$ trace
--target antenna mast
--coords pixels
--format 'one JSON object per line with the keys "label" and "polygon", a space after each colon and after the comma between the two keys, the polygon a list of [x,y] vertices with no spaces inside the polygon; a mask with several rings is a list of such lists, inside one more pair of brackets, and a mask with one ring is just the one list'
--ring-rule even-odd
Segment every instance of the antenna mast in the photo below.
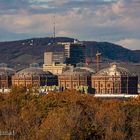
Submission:
{"label": "antenna mast", "polygon": [[54,42],[55,44],[56,33],[55,20],[55,14],[54,16],[54,20],[53,27],[54,25],[53,30],[53,36]]}

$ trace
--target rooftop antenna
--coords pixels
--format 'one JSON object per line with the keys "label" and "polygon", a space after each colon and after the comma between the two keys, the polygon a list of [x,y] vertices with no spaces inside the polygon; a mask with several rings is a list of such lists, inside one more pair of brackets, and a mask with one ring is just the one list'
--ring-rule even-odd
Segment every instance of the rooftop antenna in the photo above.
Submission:
{"label": "rooftop antenna", "polygon": [[55,15],[52,17],[54,18],[53,29],[53,43],[55,44],[56,33],[55,20]]}

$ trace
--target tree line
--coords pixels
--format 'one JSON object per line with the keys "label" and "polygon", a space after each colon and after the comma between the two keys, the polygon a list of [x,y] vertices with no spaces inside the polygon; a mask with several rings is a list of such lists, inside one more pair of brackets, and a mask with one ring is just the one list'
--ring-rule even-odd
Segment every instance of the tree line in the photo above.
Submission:
{"label": "tree line", "polygon": [[0,136],[0,139],[5,140],[9,139],[13,140],[139,140],[140,136],[140,97],[131,99],[124,100],[112,99],[101,99],[95,98],[91,95],[80,94],[80,93],[73,91],[69,91],[53,93],[46,95],[33,96],[33,95],[29,93],[25,93],[24,89],[14,89],[11,94],[5,95],[0,95],[0,131],[14,131],[14,135],[10,136]]}

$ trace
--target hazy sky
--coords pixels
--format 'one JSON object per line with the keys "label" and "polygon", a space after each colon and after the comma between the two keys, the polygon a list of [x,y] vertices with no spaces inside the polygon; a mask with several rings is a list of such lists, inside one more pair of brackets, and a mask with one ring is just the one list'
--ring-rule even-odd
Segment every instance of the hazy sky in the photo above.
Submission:
{"label": "hazy sky", "polygon": [[64,36],[77,38],[80,40],[86,40],[107,41],[117,43],[122,45],[127,48],[134,49],[140,49],[140,0],[0,0],[0,41],[15,40],[28,38],[35,37],[41,37],[52,36],[53,28],[53,21],[54,21],[53,17],[55,14],[56,28],[56,36]]}

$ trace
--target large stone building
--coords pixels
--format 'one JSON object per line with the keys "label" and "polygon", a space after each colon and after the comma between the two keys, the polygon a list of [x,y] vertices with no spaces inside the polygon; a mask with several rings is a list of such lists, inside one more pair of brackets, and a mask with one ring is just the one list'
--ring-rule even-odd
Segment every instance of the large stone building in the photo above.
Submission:
{"label": "large stone building", "polygon": [[15,71],[13,69],[9,68],[8,68],[6,64],[0,64],[0,89],[6,88],[10,88],[12,85],[12,81],[11,78],[13,74],[14,76]]}
{"label": "large stone building", "polygon": [[31,67],[22,70],[18,72],[13,76],[12,77],[12,86],[19,86],[30,87],[34,87],[45,86],[45,85],[49,86],[53,85],[57,85],[58,81],[57,76],[56,76],[49,72],[44,72],[41,68],[32,66],[29,66]]}
{"label": "large stone building", "polygon": [[138,90],[137,86],[138,84],[138,77],[135,75],[131,73],[126,69],[122,67],[120,67],[116,64],[112,64],[109,68],[106,68],[99,71],[99,72],[92,76],[92,88],[95,89],[95,93],[98,94],[136,94],[138,93],[137,89]]}
{"label": "large stone building", "polygon": [[75,89],[79,86],[87,86],[91,87],[91,76],[92,72],[86,69],[74,68],[75,69],[71,69],[66,71],[60,75],[58,77],[58,84],[59,86],[64,88],[65,89]]}

